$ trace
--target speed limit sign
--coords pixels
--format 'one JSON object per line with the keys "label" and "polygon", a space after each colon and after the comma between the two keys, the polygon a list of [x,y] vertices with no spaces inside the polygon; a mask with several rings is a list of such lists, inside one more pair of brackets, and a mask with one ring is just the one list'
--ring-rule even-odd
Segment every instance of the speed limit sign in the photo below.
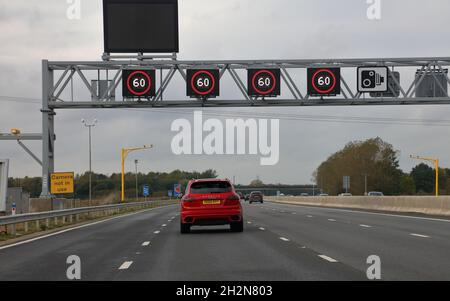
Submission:
{"label": "speed limit sign", "polygon": [[248,69],[248,96],[259,96],[272,97],[280,95],[281,91],[280,86],[280,75],[281,77],[280,69]]}
{"label": "speed limit sign", "polygon": [[308,68],[308,94],[311,96],[335,96],[341,94],[341,88],[340,83],[341,79],[340,72],[340,68]]}
{"label": "speed limit sign", "polygon": [[220,92],[220,79],[219,70],[215,69],[204,69],[200,70],[192,69],[187,71],[187,96],[192,97],[203,97],[201,98],[215,97],[219,96]]}
{"label": "speed limit sign", "polygon": [[123,97],[128,98],[136,98],[140,97],[145,98],[155,96],[156,91],[155,86],[155,70],[124,70],[122,78]]}

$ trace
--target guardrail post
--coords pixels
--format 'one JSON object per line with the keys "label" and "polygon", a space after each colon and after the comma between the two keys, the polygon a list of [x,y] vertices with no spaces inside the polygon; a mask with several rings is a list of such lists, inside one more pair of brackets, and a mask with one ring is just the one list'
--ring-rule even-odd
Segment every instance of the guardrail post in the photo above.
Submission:
{"label": "guardrail post", "polygon": [[73,215],[69,215],[69,223],[73,223]]}
{"label": "guardrail post", "polygon": [[38,220],[36,220],[35,224],[36,222],[36,230],[39,231],[40,229],[40,221]]}
{"label": "guardrail post", "polygon": [[50,220],[47,218],[45,221],[46,228],[48,229],[50,226]]}
{"label": "guardrail post", "polygon": [[54,219],[54,225],[57,226],[58,224],[58,219],[56,216]]}
{"label": "guardrail post", "polygon": [[25,222],[24,225],[24,232],[27,233],[28,231],[28,222]]}
{"label": "guardrail post", "polygon": [[65,224],[66,220],[66,218],[64,215],[62,218],[62,224]]}
{"label": "guardrail post", "polygon": [[80,221],[79,220],[79,214],[76,214],[75,217],[76,222]]}

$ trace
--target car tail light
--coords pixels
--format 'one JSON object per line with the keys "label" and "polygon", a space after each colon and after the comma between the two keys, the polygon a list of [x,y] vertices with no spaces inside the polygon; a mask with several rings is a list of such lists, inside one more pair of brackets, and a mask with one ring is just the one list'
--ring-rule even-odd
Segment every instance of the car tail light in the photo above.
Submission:
{"label": "car tail light", "polygon": [[236,205],[240,203],[240,199],[239,195],[235,194],[233,194],[226,198],[225,204],[228,205]]}
{"label": "car tail light", "polygon": [[195,200],[191,197],[189,196],[191,195],[185,195],[182,199],[183,202],[192,202]]}

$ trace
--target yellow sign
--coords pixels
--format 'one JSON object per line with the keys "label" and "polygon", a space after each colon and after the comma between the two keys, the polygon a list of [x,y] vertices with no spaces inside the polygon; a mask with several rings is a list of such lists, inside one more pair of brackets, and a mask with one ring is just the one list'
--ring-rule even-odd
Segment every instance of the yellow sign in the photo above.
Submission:
{"label": "yellow sign", "polygon": [[72,172],[73,173],[67,172],[69,173],[55,173],[51,174],[51,194],[70,194],[74,193],[74,173]]}

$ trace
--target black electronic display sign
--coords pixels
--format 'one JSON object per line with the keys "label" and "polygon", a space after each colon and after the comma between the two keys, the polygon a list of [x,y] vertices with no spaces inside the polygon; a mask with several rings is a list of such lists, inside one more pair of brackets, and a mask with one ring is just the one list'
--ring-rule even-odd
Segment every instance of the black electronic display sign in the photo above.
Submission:
{"label": "black electronic display sign", "polygon": [[220,95],[220,79],[219,70],[215,69],[191,69],[187,71],[187,96],[194,97],[199,97],[203,98],[216,97]]}
{"label": "black electronic display sign", "polygon": [[341,81],[340,68],[309,68],[307,72],[308,74],[308,95],[313,96],[335,96],[341,94]]}
{"label": "black electronic display sign", "polygon": [[104,20],[104,49],[106,53],[166,53],[179,52],[178,0],[103,0]]}
{"label": "black electronic display sign", "polygon": [[123,97],[128,98],[147,98],[155,96],[156,92],[155,83],[156,83],[155,76],[155,70],[123,70],[122,83]]}
{"label": "black electronic display sign", "polygon": [[280,69],[248,69],[248,96],[254,96],[273,97],[281,95],[281,89],[280,80],[281,74]]}

